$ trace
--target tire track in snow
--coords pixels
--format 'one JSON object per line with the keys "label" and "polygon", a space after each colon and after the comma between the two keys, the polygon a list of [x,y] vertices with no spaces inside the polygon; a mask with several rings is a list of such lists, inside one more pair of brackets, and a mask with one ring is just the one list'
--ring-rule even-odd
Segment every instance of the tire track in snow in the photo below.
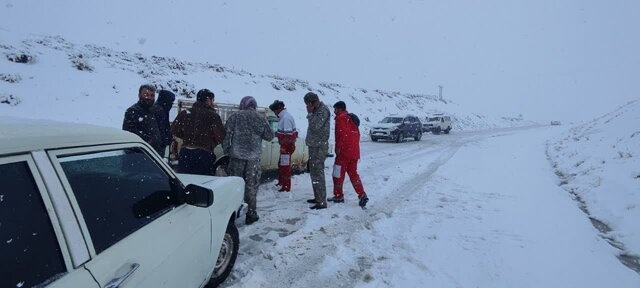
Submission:
{"label": "tire track in snow", "polygon": [[[372,223],[392,217],[393,213],[404,205],[411,194],[422,191],[422,187],[429,182],[433,173],[455,155],[459,148],[470,142],[490,137],[492,133],[452,136],[451,142],[438,138],[439,146],[433,147],[434,141],[422,141],[413,143],[395,144],[392,149],[376,149],[371,155],[367,155],[367,161],[383,162],[385,158],[392,158],[394,163],[419,162],[426,158],[432,158],[436,154],[436,158],[425,166],[409,164],[408,167],[422,167],[401,179],[393,179],[403,184],[378,198],[373,198],[367,210],[362,211],[358,208],[348,207],[340,207],[340,211],[323,210],[315,211],[290,209],[281,203],[264,207],[280,213],[289,214],[283,219],[264,219],[268,227],[262,229],[263,233],[251,234],[257,230],[255,226],[245,227],[251,241],[240,248],[249,258],[238,264],[224,287],[246,287],[245,285],[264,287],[300,287],[315,286],[338,287],[352,287],[358,282],[374,276],[365,274],[376,259],[372,252],[361,249],[357,250],[357,263],[340,263],[339,257],[335,257],[340,249],[348,249],[349,239],[362,231],[368,231],[374,229]],[[362,169],[362,174],[377,177],[385,173],[369,165],[369,169]],[[367,186],[365,180],[365,186],[372,196],[378,195],[374,192],[382,187]],[[265,242],[273,243],[270,247],[263,249]],[[345,266],[336,270],[328,266]],[[324,221],[322,217],[332,218]],[[332,186],[328,183],[329,192]]]}

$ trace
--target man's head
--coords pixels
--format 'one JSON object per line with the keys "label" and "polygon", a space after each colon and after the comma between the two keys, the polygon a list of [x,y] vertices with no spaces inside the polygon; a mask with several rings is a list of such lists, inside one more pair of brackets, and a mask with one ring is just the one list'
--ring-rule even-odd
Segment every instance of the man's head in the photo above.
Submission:
{"label": "man's head", "polygon": [[272,110],[277,116],[283,109],[284,111],[285,106],[284,102],[277,100],[276,100],[271,104],[269,106],[270,110]]}
{"label": "man's head", "polygon": [[138,97],[139,99],[139,103],[148,108],[152,107],[155,101],[155,94],[156,90],[154,85],[149,84],[144,84],[140,86],[139,91]]}
{"label": "man's head", "polygon": [[241,100],[239,108],[241,110],[256,109],[257,107],[257,103],[254,97],[250,96],[246,96],[241,99]]}
{"label": "man's head", "polygon": [[345,102],[341,101],[338,101],[333,105],[334,109],[335,112],[337,113],[341,111],[345,111],[346,110],[346,106]]}
{"label": "man's head", "polygon": [[215,94],[209,90],[207,89],[202,89],[200,90],[199,90],[196,96],[197,101],[202,102],[207,104],[208,106],[213,107],[213,101],[215,97]]}
{"label": "man's head", "polygon": [[313,112],[319,105],[320,102],[319,99],[318,95],[312,92],[308,92],[304,97],[304,101],[307,107],[307,111],[309,112]]}

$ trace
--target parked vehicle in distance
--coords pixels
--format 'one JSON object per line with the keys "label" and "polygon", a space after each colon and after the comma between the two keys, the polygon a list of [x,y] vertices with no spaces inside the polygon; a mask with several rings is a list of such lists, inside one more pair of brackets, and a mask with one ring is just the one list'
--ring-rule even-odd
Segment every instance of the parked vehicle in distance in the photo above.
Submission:
{"label": "parked vehicle in distance", "polygon": [[89,125],[0,117],[0,182],[3,186],[0,196],[0,216],[2,243],[0,247],[1,287],[164,287],[199,287],[219,285],[229,274],[238,255],[239,239],[235,221],[239,215],[244,193],[244,181],[238,177],[219,177],[183,174],[176,174],[149,145],[136,135],[122,130]]}
{"label": "parked vehicle in distance", "polygon": [[557,121],[552,121],[551,120],[550,125],[554,126],[557,126],[561,125],[561,122],[556,120]]}
{"label": "parked vehicle in distance", "polygon": [[[280,146],[276,137],[270,141],[262,141],[262,148],[261,165],[263,171],[277,171],[278,165],[280,154]],[[304,139],[298,137],[296,141],[296,149],[294,153],[291,157],[293,171],[306,171],[307,164],[309,155],[308,148],[305,143]],[[216,175],[224,175],[224,168],[228,164],[229,158],[223,152],[222,145],[217,145],[214,150],[216,161],[214,165],[214,171],[216,171]],[[216,103],[214,105],[224,124],[232,113],[239,110],[239,105],[234,104]],[[257,112],[264,116],[273,130],[277,131],[279,119],[271,110],[265,107],[257,107]],[[183,110],[191,108],[195,101],[191,99],[179,99],[174,106],[176,115]],[[170,161],[173,165],[177,165],[179,151],[181,144],[181,139],[175,139],[174,143],[171,147],[171,156]],[[329,150],[332,151],[332,145]]]}
{"label": "parked vehicle in distance", "polygon": [[430,117],[426,117],[422,127],[423,132],[430,132],[437,135],[443,132],[448,135],[452,128],[451,124],[451,120],[450,116],[446,116],[442,114],[435,114]]}
{"label": "parked vehicle in distance", "polygon": [[375,142],[381,139],[396,141],[397,143],[402,142],[409,137],[413,137],[418,142],[422,136],[422,125],[418,117],[413,115],[399,116],[390,115],[384,118],[379,122],[371,127],[370,132],[370,139]]}

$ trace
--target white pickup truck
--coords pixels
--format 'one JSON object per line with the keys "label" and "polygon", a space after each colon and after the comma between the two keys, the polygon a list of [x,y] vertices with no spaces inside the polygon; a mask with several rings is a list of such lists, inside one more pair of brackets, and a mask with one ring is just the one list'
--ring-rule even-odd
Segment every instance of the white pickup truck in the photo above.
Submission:
{"label": "white pickup truck", "polygon": [[430,117],[426,117],[422,125],[423,127],[422,132],[430,132],[437,135],[443,132],[448,135],[452,128],[451,125],[451,116],[446,116],[442,114],[435,114]]}
{"label": "white pickup truck", "polygon": [[[280,148],[277,137],[270,141],[263,141],[262,146],[261,166],[263,171],[268,171],[277,170],[280,152]],[[292,157],[292,169],[297,172],[306,171],[309,154],[308,148],[305,143],[304,139],[298,138],[296,141],[296,149]],[[218,145],[213,151],[216,156],[216,160],[214,167],[217,175],[224,175],[223,169],[228,164],[229,158],[223,152],[222,146]],[[224,124],[232,113],[239,110],[239,105],[235,104],[215,103],[214,105]],[[257,112],[264,116],[274,131],[278,129],[278,118],[271,110],[265,107],[258,107]],[[191,108],[195,100],[189,99],[178,99],[174,106],[174,110],[172,114],[177,115],[180,111]],[[173,166],[177,164],[179,148],[181,144],[181,140],[177,139],[171,147],[171,155],[170,160]]]}

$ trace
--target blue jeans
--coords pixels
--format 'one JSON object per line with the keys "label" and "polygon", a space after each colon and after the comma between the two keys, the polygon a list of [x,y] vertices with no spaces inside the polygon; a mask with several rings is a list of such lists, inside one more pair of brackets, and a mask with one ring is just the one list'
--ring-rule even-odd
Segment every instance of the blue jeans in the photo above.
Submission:
{"label": "blue jeans", "polygon": [[216,158],[214,154],[205,150],[201,149],[197,149],[181,148],[179,153],[178,170],[179,173],[191,174],[208,175],[214,175],[213,170],[213,166],[215,162]]}

